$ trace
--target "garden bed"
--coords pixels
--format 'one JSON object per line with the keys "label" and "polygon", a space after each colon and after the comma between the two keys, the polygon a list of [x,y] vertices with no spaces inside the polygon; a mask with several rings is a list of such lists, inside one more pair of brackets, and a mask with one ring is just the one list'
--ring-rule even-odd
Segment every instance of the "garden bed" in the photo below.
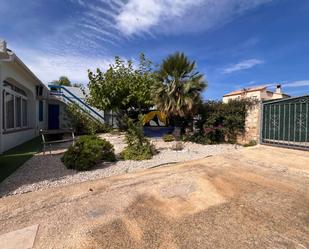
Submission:
{"label": "garden bed", "polygon": [[[102,178],[126,173],[172,163],[188,161],[196,159],[200,159],[211,155],[215,155],[235,150],[235,146],[230,144],[210,145],[202,145],[188,142],[184,144],[184,149],[181,151],[175,151],[171,149],[174,142],[165,142],[160,138],[152,138],[151,141],[155,145],[159,152],[151,160],[137,161],[120,161],[109,163],[102,163],[95,168],[89,171],[80,172],[66,168],[61,161],[61,158],[65,149],[56,149],[52,151],[52,155],[39,153],[28,161],[14,173],[6,179],[0,185],[0,196],[12,195],[44,189],[48,188]],[[115,153],[119,154],[125,146],[124,139],[124,134],[111,134],[107,133],[99,136],[111,142],[115,148]]]}

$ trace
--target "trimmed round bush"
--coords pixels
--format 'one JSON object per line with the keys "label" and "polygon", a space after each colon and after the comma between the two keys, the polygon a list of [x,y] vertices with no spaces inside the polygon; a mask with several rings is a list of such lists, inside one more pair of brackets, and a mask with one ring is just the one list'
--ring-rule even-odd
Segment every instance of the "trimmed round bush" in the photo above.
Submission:
{"label": "trimmed round bush", "polygon": [[100,162],[103,161],[115,161],[116,159],[114,152],[114,148],[112,144],[105,139],[101,139],[96,136],[92,135],[87,135],[79,138],[75,143],[75,144],[70,146],[61,159],[62,161],[68,169],[74,169],[80,171],[89,170]]}

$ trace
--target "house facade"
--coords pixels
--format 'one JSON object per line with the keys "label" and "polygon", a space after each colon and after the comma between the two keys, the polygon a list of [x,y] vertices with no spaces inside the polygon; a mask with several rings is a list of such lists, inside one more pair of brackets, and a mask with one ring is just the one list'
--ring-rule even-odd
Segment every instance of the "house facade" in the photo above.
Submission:
{"label": "house facade", "polygon": [[35,137],[39,134],[39,130],[47,128],[47,105],[48,89],[31,71],[11,50],[7,49],[5,41],[0,41],[0,122],[0,153],[1,153]]}
{"label": "house facade", "polygon": [[282,90],[281,85],[277,85],[275,90],[274,92],[267,90],[267,86],[262,86],[242,89],[231,92],[224,95],[222,100],[225,104],[226,103],[230,100],[237,99],[251,98],[260,101],[269,100],[280,99],[290,97],[289,95],[283,93]]}
{"label": "house facade", "polygon": [[113,125],[113,117],[109,113],[105,113],[87,104],[82,90],[75,87],[53,86],[48,87],[39,80],[35,75],[21,60],[12,50],[8,49],[5,41],[0,40],[0,154],[39,135],[41,129],[45,129],[54,130],[71,128],[71,121],[66,110],[67,104],[74,104],[91,116],[95,120]]}

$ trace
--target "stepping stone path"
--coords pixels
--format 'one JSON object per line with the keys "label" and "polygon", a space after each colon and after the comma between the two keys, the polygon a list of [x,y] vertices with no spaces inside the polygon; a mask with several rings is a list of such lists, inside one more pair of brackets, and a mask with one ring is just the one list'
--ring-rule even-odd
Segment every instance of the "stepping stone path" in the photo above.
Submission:
{"label": "stepping stone path", "polygon": [[0,235],[0,248],[3,249],[29,249],[33,248],[34,243],[35,239],[38,229],[39,225],[35,225],[27,227]]}

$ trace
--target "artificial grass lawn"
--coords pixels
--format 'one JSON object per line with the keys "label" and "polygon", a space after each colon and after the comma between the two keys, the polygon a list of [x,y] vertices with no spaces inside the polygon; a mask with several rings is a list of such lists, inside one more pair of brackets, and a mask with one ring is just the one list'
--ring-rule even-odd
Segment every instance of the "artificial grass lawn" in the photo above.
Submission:
{"label": "artificial grass lawn", "polygon": [[0,182],[1,182],[7,177],[10,175],[28,160],[36,153],[40,151],[41,151],[42,147],[41,143],[41,139],[40,137],[36,137],[36,138],[22,144],[7,151],[1,155],[0,156]]}

